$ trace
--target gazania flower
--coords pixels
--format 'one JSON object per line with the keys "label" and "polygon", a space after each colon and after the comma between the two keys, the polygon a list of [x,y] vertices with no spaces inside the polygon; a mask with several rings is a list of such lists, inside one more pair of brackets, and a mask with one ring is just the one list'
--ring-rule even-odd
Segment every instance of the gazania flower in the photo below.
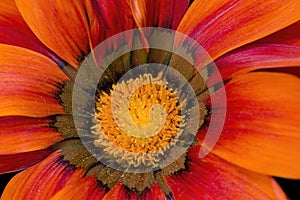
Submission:
{"label": "gazania flower", "polygon": [[[300,178],[299,152],[300,148],[300,82],[299,78],[300,54],[300,0],[196,0],[191,2],[184,0],[143,0],[139,1],[91,0],[1,0],[0,5],[0,116],[0,174],[21,171],[11,179],[4,190],[0,200],[25,199],[200,199],[286,199],[285,195],[272,176],[296,179]],[[201,116],[199,129],[184,153],[166,166],[159,168],[154,154],[146,158],[143,153],[160,151],[166,156],[173,143],[184,143],[183,137],[176,135],[190,123],[180,112],[182,106],[176,97],[176,92],[156,83],[136,91],[129,103],[132,120],[142,127],[152,121],[141,108],[149,109],[153,103],[160,102],[168,112],[164,129],[150,138],[137,138],[118,129],[110,109],[113,89],[119,87],[124,90],[136,84],[159,78],[146,75],[118,84],[118,79],[128,70],[145,63],[168,63],[173,57],[166,52],[147,48],[133,51],[115,60],[97,86],[94,121],[82,121],[80,127],[92,134],[94,151],[84,145],[74,124],[72,90],[77,73],[86,57],[99,44],[117,33],[141,27],[160,27],[173,30],[187,35],[198,42],[209,54],[220,71],[225,87],[227,99],[226,121],[218,141],[209,154],[203,158],[198,157],[200,148],[205,147],[204,138],[211,119],[211,97],[219,97],[218,82],[214,77],[214,72],[207,72],[212,77],[207,85],[203,85],[201,80],[185,74],[192,85],[196,82],[201,85],[197,91]],[[113,168],[94,157],[95,148],[108,161],[116,162],[118,166],[129,165],[135,167],[142,165],[156,167],[153,171],[135,173]],[[120,153],[111,150],[104,141],[103,136],[117,147],[129,152],[139,153],[140,157],[133,158],[124,153],[124,159],[117,158]],[[178,61],[180,71],[186,72],[190,66]],[[141,39],[146,48],[148,37],[146,33]],[[207,87],[213,87],[214,91],[210,96],[206,94]],[[215,109],[222,108],[221,102],[217,100]],[[135,41],[125,40],[124,44],[132,45]],[[113,41],[110,49],[116,50]],[[140,97],[147,99],[141,102]]]}

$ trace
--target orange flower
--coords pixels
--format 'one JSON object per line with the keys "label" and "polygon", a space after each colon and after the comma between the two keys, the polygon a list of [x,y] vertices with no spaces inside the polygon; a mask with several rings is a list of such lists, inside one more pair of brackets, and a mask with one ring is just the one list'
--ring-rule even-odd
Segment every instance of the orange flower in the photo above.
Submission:
{"label": "orange flower", "polygon": [[[0,174],[21,171],[9,181],[0,200],[41,199],[219,199],[286,199],[285,195],[272,176],[294,179],[300,179],[300,163],[299,159],[300,141],[300,82],[299,78],[300,54],[300,0],[197,0],[190,2],[186,0],[143,0],[139,1],[127,0],[2,0],[0,4],[0,138]],[[214,60],[223,79],[227,98],[227,107],[226,118],[223,130],[217,143],[209,154],[203,158],[199,158],[199,150],[203,142],[210,120],[211,98],[199,100],[204,105],[205,119],[188,151],[173,163],[161,169],[146,173],[137,174],[125,172],[109,167],[96,160],[82,143],[73,124],[72,107],[72,85],[77,72],[86,56],[100,43],[118,33],[128,30],[143,27],[161,27],[178,31],[189,36],[201,44]],[[132,51],[128,66],[133,67],[143,60],[158,60],[165,54],[147,49],[147,51]],[[207,87],[219,85],[214,72],[209,72],[210,77]],[[101,107],[96,104],[99,118],[111,116]],[[103,81],[100,89],[111,87],[113,81]],[[120,136],[111,129],[105,129],[117,140]],[[98,94],[99,104],[110,101]],[[219,99],[221,92],[215,87],[214,98]],[[222,102],[217,100],[217,108],[221,107]],[[125,66],[124,56],[121,64],[116,66]],[[126,143],[124,139],[119,145]],[[154,149],[155,145],[148,149]]]}

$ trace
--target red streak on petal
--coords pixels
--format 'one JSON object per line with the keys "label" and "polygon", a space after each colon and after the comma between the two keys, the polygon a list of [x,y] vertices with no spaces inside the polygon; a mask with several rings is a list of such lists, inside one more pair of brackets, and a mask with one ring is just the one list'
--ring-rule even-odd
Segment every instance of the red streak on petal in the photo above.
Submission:
{"label": "red streak on petal", "polygon": [[21,170],[29,167],[37,163],[42,160],[46,157],[53,151],[46,149],[45,150],[41,150],[29,152],[13,154],[4,155],[0,155],[0,174],[13,172]]}

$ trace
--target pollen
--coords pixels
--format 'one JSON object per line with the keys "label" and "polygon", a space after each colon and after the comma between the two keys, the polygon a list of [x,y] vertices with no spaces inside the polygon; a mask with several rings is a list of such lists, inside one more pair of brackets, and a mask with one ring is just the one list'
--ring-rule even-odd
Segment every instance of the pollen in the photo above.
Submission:
{"label": "pollen", "polygon": [[112,156],[120,157],[124,158],[118,160],[120,165],[124,162],[125,165],[131,165],[138,168],[140,165],[157,167],[163,154],[178,142],[178,138],[181,136],[183,127],[185,126],[185,120],[183,115],[181,115],[181,109],[184,103],[178,101],[177,93],[168,87],[168,83],[163,79],[161,73],[154,78],[151,74],[145,74],[142,76],[113,85],[109,93],[102,92],[98,95],[96,104],[95,125],[92,129],[92,132],[96,137],[94,144]]}

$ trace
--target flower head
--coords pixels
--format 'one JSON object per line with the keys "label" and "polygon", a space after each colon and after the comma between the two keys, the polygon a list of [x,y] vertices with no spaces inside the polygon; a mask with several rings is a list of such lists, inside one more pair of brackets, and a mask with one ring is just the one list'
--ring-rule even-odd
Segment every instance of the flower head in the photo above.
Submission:
{"label": "flower head", "polygon": [[0,173],[20,171],[7,185],[0,200],[14,199],[206,199],[286,199],[285,195],[272,176],[300,179],[298,155],[300,147],[299,127],[300,87],[299,73],[300,59],[300,4],[298,0],[197,0],[193,1],[179,0],[143,0],[139,1],[127,0],[66,0],[2,0],[0,4],[0,102]]}

